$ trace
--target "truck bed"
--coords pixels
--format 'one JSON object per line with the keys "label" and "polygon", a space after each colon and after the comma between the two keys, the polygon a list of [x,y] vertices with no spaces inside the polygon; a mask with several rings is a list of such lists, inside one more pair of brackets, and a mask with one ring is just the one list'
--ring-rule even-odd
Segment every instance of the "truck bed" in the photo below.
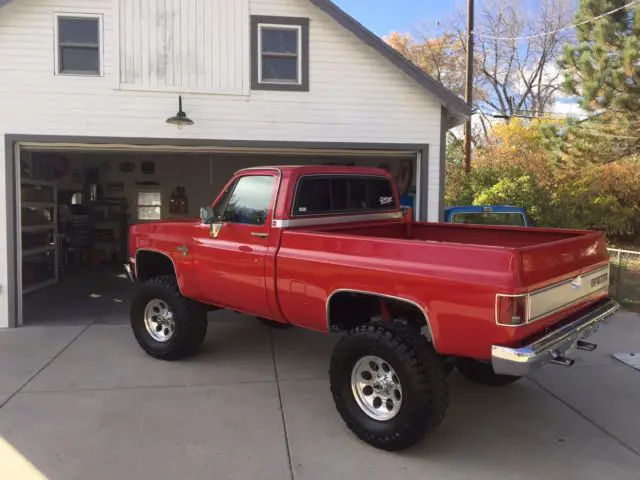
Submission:
{"label": "truck bed", "polygon": [[[575,230],[457,224],[395,221],[366,224],[333,225],[316,228],[312,231],[361,237],[368,237],[393,240],[408,244],[424,243],[434,246],[438,245],[452,247],[448,250],[459,248],[461,253],[473,249],[510,251],[514,254],[519,265],[518,271],[514,272],[514,277],[529,290],[539,288],[547,284],[561,281],[606,264],[608,260],[605,237],[599,232]],[[466,263],[472,257],[464,256]]]}
{"label": "truck bed", "polygon": [[534,246],[584,236],[584,232],[569,230],[556,230],[519,227],[481,226],[461,224],[439,224],[416,222],[411,223],[401,222],[388,223],[382,224],[378,222],[377,224],[347,225],[338,225],[316,228],[314,230],[365,236],[435,242],[444,242],[468,245],[517,248]]}
{"label": "truck bed", "polygon": [[[318,312],[324,311],[326,299],[333,292],[350,287],[356,278],[361,290],[402,298],[424,305],[436,335],[441,338],[438,351],[452,355],[463,355],[462,351],[472,346],[459,338],[459,325],[463,320],[474,327],[467,334],[491,338],[494,344],[512,345],[552,325],[574,309],[579,309],[600,299],[607,293],[591,281],[607,272],[608,258],[604,234],[597,232],[529,228],[417,223],[398,221],[380,221],[376,223],[303,227],[283,231],[277,258],[278,288],[281,308],[286,318],[304,318],[311,324],[321,324],[326,321]],[[518,329],[499,328],[494,324],[495,293],[514,294],[544,292],[546,296],[536,296],[532,309],[548,311],[564,308],[564,314],[550,316]],[[584,277],[584,287],[574,289],[571,284],[579,275]],[[490,351],[481,349],[473,353],[474,358],[488,358]],[[305,284],[297,284],[294,279],[301,277],[304,271]]]}

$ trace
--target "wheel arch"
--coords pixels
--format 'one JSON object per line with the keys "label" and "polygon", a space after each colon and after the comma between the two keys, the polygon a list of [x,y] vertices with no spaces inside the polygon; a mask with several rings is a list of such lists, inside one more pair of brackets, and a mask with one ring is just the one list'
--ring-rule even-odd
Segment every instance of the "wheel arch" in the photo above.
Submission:
{"label": "wheel arch", "polygon": [[[329,331],[341,331],[345,329],[337,319],[335,313],[340,307],[338,299],[347,297],[356,298],[354,301],[361,305],[362,300],[372,308],[374,304],[379,305],[382,303],[387,304],[397,304],[411,307],[419,316],[426,326],[428,339],[432,342],[435,348],[435,339],[431,322],[425,308],[416,301],[402,297],[378,292],[353,289],[336,289],[329,294],[326,301],[325,309],[327,329]],[[356,318],[355,325],[365,323]],[[365,304],[365,313],[367,312]]]}
{"label": "wheel arch", "polygon": [[135,255],[136,275],[137,282],[144,282],[154,277],[162,275],[171,275],[175,276],[177,284],[181,294],[183,293],[177,267],[173,258],[165,252],[156,249],[148,248],[144,248],[136,251]]}

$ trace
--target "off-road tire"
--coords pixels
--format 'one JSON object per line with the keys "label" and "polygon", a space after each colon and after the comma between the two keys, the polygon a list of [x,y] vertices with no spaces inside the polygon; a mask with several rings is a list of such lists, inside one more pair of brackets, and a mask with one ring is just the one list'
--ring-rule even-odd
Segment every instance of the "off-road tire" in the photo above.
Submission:
{"label": "off-road tire", "polygon": [[[389,451],[398,451],[411,447],[437,428],[443,420],[449,404],[449,385],[443,362],[426,338],[409,326],[395,322],[387,324],[372,322],[357,327],[347,333],[335,347],[330,364],[330,378],[331,390],[337,410],[347,425],[360,439],[377,448]],[[402,386],[403,402],[396,416],[386,421],[377,420],[367,415],[357,403],[351,385],[352,370],[359,359],[369,355],[380,356],[396,371]]]}
{"label": "off-road tire", "polygon": [[[205,337],[207,328],[207,310],[203,305],[185,298],[181,294],[175,277],[170,275],[153,277],[139,286],[132,300],[130,312],[130,323],[136,339],[144,351],[151,356],[163,360],[178,360],[195,354]],[[144,320],[144,309],[151,299],[159,299],[165,302],[171,308],[175,322],[175,332],[171,339],[165,343],[155,340],[147,331]]]}
{"label": "off-road tire", "polygon": [[509,375],[497,374],[495,373],[491,364],[468,358],[459,358],[456,363],[456,366],[458,370],[464,377],[472,382],[483,385],[492,386],[504,386],[513,383],[522,377]]}
{"label": "off-road tire", "polygon": [[279,322],[260,317],[257,317],[259,321],[265,325],[266,326],[275,330],[285,330],[289,329],[293,327],[293,325],[286,323]]}

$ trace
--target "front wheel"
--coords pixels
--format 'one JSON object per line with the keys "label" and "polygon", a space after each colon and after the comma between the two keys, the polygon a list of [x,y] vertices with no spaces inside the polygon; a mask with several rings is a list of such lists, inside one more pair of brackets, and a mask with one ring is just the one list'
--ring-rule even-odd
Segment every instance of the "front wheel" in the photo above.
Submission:
{"label": "front wheel", "polygon": [[177,360],[195,354],[205,336],[207,328],[207,313],[205,307],[182,296],[174,276],[160,276],[151,279],[139,286],[131,304],[130,319],[132,329],[136,339],[146,353],[156,358],[166,360]]}
{"label": "front wheel", "polygon": [[410,327],[395,323],[389,324],[369,323],[351,330],[336,346],[331,359],[330,375],[331,391],[338,411],[348,427],[362,440],[377,448],[392,451],[405,449],[417,443],[427,434],[433,431],[442,422],[449,404],[449,387],[445,370],[441,359],[424,337]]}
{"label": "front wheel", "polygon": [[468,358],[459,358],[456,363],[456,366],[458,370],[464,377],[473,382],[478,384],[492,386],[504,386],[513,383],[522,377],[509,375],[497,374],[495,373],[491,364]]}

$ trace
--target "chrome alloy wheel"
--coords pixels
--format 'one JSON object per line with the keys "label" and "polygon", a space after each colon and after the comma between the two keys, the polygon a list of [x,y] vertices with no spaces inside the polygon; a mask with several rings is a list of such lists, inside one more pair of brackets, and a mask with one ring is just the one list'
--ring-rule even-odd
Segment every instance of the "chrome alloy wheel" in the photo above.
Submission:
{"label": "chrome alloy wheel", "polygon": [[144,310],[144,321],[146,329],[150,336],[155,340],[162,343],[168,342],[173,336],[175,332],[175,321],[173,317],[173,312],[165,301],[158,299],[152,299],[147,304]]}
{"label": "chrome alloy wheel", "polygon": [[364,356],[353,366],[351,377],[351,385],[353,394],[358,405],[370,418],[380,421],[387,421],[392,419],[399,413],[403,399],[402,387],[395,371],[385,360],[376,356]]}

